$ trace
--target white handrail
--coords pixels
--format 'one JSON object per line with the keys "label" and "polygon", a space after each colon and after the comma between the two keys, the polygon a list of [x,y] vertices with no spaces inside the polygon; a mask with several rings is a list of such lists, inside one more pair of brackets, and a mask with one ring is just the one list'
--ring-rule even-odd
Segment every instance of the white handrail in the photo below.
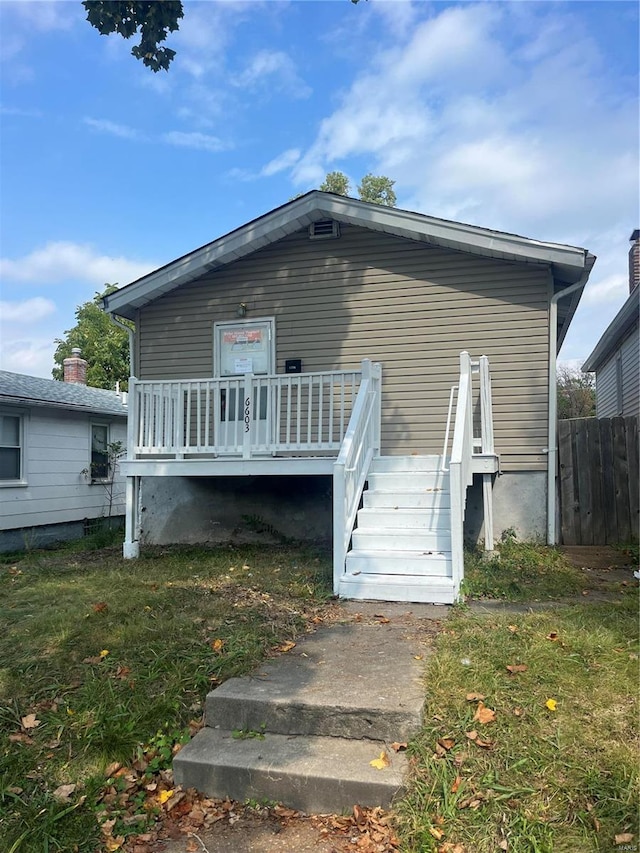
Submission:
{"label": "white handrail", "polygon": [[333,468],[334,593],[338,592],[340,579],[345,570],[345,562],[361,495],[373,458],[380,453],[380,406],[381,365],[365,359],[362,363],[362,380],[340,451]]}
{"label": "white handrail", "polygon": [[453,385],[451,388],[448,409],[447,418],[441,463],[441,471],[445,472],[449,470],[446,464],[452,413],[454,396],[458,389],[458,385]]}

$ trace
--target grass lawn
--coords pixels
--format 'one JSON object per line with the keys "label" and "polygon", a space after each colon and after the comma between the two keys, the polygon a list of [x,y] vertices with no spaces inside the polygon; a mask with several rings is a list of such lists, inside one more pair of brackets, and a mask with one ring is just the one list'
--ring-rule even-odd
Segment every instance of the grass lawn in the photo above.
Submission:
{"label": "grass lawn", "polygon": [[[82,852],[124,849],[126,839],[150,829],[160,814],[173,751],[197,726],[205,693],[215,684],[252,669],[258,661],[330,614],[330,557],[297,548],[147,548],[137,563],[122,562],[119,547],[90,551],[83,547],[19,555],[0,564],[0,849],[1,853]],[[464,606],[455,607],[437,637],[427,673],[425,727],[410,746],[413,770],[408,795],[396,805],[396,826],[404,853],[476,853],[505,850],[515,853],[576,853],[638,849],[637,819],[638,617],[637,591],[632,581],[610,604],[581,604],[542,612],[476,617]],[[503,546],[483,577],[483,565],[471,558],[466,582],[478,595],[512,599],[554,597],[559,589],[584,590],[586,580],[553,550],[509,542]]]}
{"label": "grass lawn", "polygon": [[132,815],[124,778],[107,781],[114,763],[148,765],[148,777],[170,765],[173,745],[188,736],[190,720],[201,715],[203,698],[212,685],[249,670],[276,647],[302,632],[330,595],[330,561],[312,552],[293,548],[146,549],[138,562],[123,562],[119,547],[93,551],[74,549],[25,553],[0,564],[0,849],[3,853],[92,852],[100,849],[100,822],[117,819],[108,836],[117,838],[141,831],[156,818],[143,791],[140,803],[143,822],[123,823]]}

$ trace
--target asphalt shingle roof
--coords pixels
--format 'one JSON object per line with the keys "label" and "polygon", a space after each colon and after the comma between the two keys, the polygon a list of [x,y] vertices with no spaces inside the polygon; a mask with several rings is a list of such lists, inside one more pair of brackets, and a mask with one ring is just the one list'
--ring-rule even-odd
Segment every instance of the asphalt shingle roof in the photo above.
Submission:
{"label": "asphalt shingle roof", "polygon": [[54,407],[100,414],[127,417],[127,408],[117,392],[14,373],[0,370],[0,403],[28,404]]}

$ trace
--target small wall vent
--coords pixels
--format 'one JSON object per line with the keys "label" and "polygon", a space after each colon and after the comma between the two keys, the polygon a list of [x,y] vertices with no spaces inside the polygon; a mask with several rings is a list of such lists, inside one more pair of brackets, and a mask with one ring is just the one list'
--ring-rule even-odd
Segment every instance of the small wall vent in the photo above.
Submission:
{"label": "small wall vent", "polygon": [[309,227],[309,239],[337,239],[340,235],[340,231],[339,222],[329,219],[313,222]]}

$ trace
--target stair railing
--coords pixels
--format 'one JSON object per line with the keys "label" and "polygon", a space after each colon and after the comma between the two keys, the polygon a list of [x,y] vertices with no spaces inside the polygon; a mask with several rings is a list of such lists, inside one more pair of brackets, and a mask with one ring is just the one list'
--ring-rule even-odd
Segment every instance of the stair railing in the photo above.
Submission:
{"label": "stair railing", "polygon": [[333,467],[333,539],[334,593],[338,592],[339,582],[345,570],[345,561],[361,496],[373,458],[380,455],[381,409],[381,365],[366,359],[362,361],[362,380],[338,457]]}
{"label": "stair railing", "polygon": [[[491,387],[488,357],[484,356],[472,361],[467,351],[460,353],[460,372],[450,465],[452,560],[453,579],[457,593],[464,574],[463,530],[468,486],[472,484],[474,469],[474,454],[491,455],[494,451]],[[493,550],[492,477],[491,473],[483,473],[483,499],[485,538],[485,550]],[[472,377],[475,373],[479,378],[480,425],[480,437],[474,437]],[[452,403],[455,386],[452,388],[443,456],[443,467],[445,463]]]}
{"label": "stair railing", "polygon": [[464,351],[460,354],[460,374],[450,467],[451,526],[452,548],[452,573],[456,596],[464,574],[463,530],[467,489],[473,479],[472,462],[474,447],[473,424],[472,373],[471,359],[468,352]]}

